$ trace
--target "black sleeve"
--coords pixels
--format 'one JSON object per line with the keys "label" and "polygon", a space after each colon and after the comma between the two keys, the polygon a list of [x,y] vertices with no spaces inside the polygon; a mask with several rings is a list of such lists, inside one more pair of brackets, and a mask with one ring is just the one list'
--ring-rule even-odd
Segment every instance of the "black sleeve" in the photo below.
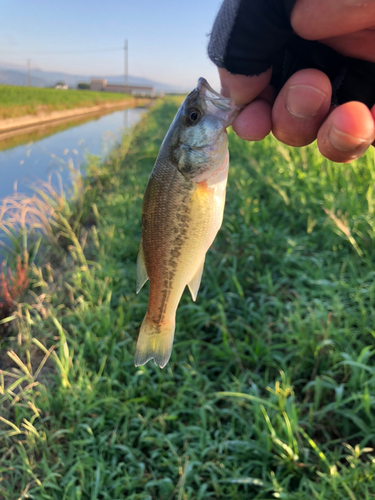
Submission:
{"label": "black sleeve", "polygon": [[272,66],[273,72],[271,83],[278,92],[288,78],[297,71],[306,68],[315,68],[324,72],[330,79],[333,90],[332,103],[337,104],[354,100],[363,102],[371,108],[375,103],[375,63],[343,56],[327,46],[318,42],[304,40],[294,33],[290,23],[290,15],[296,0],[224,0],[213,27],[208,48],[209,57],[218,66],[224,68],[232,73],[252,76],[260,74]]}

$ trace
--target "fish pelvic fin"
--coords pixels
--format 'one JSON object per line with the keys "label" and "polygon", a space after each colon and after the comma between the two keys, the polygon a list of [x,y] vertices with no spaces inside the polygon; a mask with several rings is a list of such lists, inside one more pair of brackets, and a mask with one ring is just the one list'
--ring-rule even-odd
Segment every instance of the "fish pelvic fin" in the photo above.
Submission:
{"label": "fish pelvic fin", "polygon": [[203,271],[205,259],[205,257],[204,257],[202,262],[198,268],[195,274],[188,284],[188,285],[192,298],[193,301],[196,301],[197,296],[201,281],[201,279]]}
{"label": "fish pelvic fin", "polygon": [[139,250],[137,258],[137,266],[136,289],[137,295],[149,278],[147,272],[145,264],[144,252],[143,247],[143,239],[141,239]]}
{"label": "fish pelvic fin", "polygon": [[155,364],[161,368],[165,367],[169,360],[171,355],[175,328],[175,321],[162,324],[156,324],[150,320],[148,313],[146,315],[142,323],[136,347],[135,357],[134,360],[135,366],[140,366],[146,364],[149,360],[153,359]]}

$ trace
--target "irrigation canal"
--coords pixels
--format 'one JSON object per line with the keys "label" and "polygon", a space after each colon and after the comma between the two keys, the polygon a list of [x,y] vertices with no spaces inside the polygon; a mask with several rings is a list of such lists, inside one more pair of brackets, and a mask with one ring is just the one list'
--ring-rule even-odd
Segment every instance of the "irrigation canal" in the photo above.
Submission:
{"label": "irrigation canal", "polygon": [[119,142],[124,132],[134,126],[141,118],[146,108],[129,108],[102,115],[88,117],[54,126],[43,126],[28,133],[21,133],[7,139],[0,140],[0,199],[12,195],[15,191],[29,195],[33,193],[32,184],[39,180],[47,181],[50,179],[55,188],[59,185],[56,173],[61,177],[65,189],[69,190],[71,175],[68,165],[72,165],[76,169],[82,168],[87,154],[104,157],[115,143]]}

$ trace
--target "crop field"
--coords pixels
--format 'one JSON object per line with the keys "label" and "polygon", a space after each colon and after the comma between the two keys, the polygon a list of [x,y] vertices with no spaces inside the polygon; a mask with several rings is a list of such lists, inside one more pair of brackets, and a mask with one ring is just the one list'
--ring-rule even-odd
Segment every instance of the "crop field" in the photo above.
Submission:
{"label": "crop field", "polygon": [[[0,329],[0,499],[75,500],[203,500],[207,499],[364,500],[375,498],[375,188],[375,167],[373,151],[351,164],[335,164],[321,158],[315,146],[291,150],[270,137],[259,143],[245,143],[229,132],[231,162],[223,226],[208,254],[199,293],[195,304],[186,290],[178,309],[176,334],[171,360],[162,371],[151,363],[135,369],[133,359],[138,331],[146,309],[148,286],[135,295],[135,264],[141,232],[141,208],[143,192],[162,140],[178,106],[177,100],[166,99],[157,104],[102,165],[97,158],[88,158],[86,179],[77,178],[72,200],[44,188],[31,211],[30,200],[9,201],[0,221],[16,249],[8,254],[1,286]],[[43,232],[22,226],[22,217]],[[18,219],[21,223],[19,236],[13,228]]]}
{"label": "crop field", "polygon": [[41,111],[52,111],[70,109],[78,107],[86,107],[98,105],[105,102],[114,102],[132,98],[132,96],[125,94],[105,92],[97,92],[86,90],[65,90],[46,88],[26,87],[6,85],[0,85],[0,119],[19,117],[29,114],[36,114]]}

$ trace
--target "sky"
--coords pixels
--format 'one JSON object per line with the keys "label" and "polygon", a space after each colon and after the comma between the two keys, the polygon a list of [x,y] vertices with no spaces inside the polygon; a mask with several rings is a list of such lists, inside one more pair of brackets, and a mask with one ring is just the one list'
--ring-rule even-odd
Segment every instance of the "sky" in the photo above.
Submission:
{"label": "sky", "polygon": [[182,87],[185,91],[194,88],[199,77],[204,76],[213,87],[220,91],[216,67],[207,57],[208,36],[222,0],[62,0],[58,2],[53,0],[2,0],[0,23],[0,60],[25,66],[29,58],[32,68],[86,75],[118,75],[124,73],[124,39],[128,38],[129,52],[129,75],[143,77]]}

